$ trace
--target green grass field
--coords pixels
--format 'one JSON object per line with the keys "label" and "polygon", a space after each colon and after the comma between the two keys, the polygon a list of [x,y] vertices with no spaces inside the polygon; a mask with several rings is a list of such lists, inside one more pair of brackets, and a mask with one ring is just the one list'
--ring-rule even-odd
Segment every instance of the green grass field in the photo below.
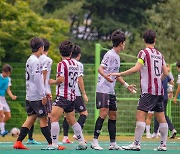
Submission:
{"label": "green grass field", "polygon": [[[41,150],[41,148],[46,147],[47,144],[44,139],[42,135],[34,135],[34,139],[42,143],[39,145],[27,145],[26,142],[27,139],[24,140],[24,144],[31,150],[19,150],[13,149],[13,144],[16,139],[17,138],[14,138],[9,135],[8,134],[5,138],[0,137],[0,154],[27,154],[25,153],[32,154],[37,154],[50,153],[55,154],[53,153],[72,154],[79,154],[83,153],[88,154],[93,154],[97,153],[101,154],[105,154],[114,153],[112,154],[120,153],[124,154],[125,153],[141,153],[145,154],[156,153],[160,153],[157,151],[152,150],[155,148],[159,145],[159,139],[146,139],[144,136],[141,145],[141,151],[137,152],[137,151],[108,151],[109,143],[108,139],[109,140],[108,136],[100,136],[99,140],[99,144],[105,149],[101,151],[94,150],[90,148],[91,143],[92,139],[92,136],[85,136],[85,138],[88,142],[88,149],[85,151],[79,151],[75,150],[76,146],[79,143],[75,140],[73,144],[64,144],[66,147],[66,149],[62,151],[54,150],[48,151]],[[178,139],[168,139],[167,145],[167,149],[166,154],[180,154],[180,140]],[[119,146],[126,145],[132,143],[134,137],[130,136],[117,136],[117,142]],[[60,142],[62,138],[60,136],[59,140]],[[70,139],[72,139],[72,135],[70,135]]]}

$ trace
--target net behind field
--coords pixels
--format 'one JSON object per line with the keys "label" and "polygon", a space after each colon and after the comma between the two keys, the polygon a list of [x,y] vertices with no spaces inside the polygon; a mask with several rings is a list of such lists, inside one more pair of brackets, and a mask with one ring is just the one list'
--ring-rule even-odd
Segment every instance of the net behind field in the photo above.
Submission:
{"label": "net behind field", "polygon": [[[136,107],[140,93],[139,82],[139,74],[137,73],[123,78],[130,84],[136,84],[138,89],[136,94],[130,94],[126,88],[117,83],[115,89],[117,97],[118,102],[117,104],[118,108],[117,129],[117,134],[130,135],[134,135]],[[25,109],[25,63],[12,63],[13,71],[11,76],[12,80],[12,89],[11,87],[13,93],[18,96],[17,100],[13,101],[7,96],[7,100],[10,106],[12,113],[12,118],[7,122],[6,127],[9,131],[14,127],[20,128],[27,116]],[[83,133],[85,134],[92,135],[94,130],[94,124],[96,119],[95,114],[95,88],[96,90],[95,83],[95,64],[84,64],[84,78],[86,91],[89,98],[88,104],[86,104],[88,112],[88,117],[84,129]],[[172,103],[169,108],[170,112],[168,111],[170,117],[177,131],[180,132],[180,103],[179,101],[176,105]],[[121,72],[135,65],[132,63],[122,63],[121,68]],[[172,72],[176,82],[177,78],[177,73],[176,66],[172,64]],[[55,78],[56,70],[56,64],[53,64],[52,69],[51,78]],[[107,134],[107,119],[106,119],[102,130],[102,134]],[[40,133],[39,123],[38,120],[35,124],[35,133]],[[55,97],[55,86],[52,86],[52,93]],[[153,130],[153,122],[152,120],[151,131]],[[62,126],[62,117],[60,121],[60,126]],[[177,84],[175,82],[175,89],[177,88]],[[70,127],[70,133],[72,133],[72,129]]]}

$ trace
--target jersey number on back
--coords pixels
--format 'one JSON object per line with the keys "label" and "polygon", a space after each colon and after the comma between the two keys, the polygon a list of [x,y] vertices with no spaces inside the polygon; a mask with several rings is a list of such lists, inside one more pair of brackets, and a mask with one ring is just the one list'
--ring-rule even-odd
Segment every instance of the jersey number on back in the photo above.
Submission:
{"label": "jersey number on back", "polygon": [[75,88],[75,84],[77,80],[78,74],[78,72],[69,72],[69,76],[70,78],[69,83],[69,87],[70,87],[73,88],[71,87]]}

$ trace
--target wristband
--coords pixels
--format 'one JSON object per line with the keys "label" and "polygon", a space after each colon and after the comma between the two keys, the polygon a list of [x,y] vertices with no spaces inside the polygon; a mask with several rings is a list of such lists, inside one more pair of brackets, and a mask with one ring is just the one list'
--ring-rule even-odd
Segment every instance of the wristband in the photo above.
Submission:
{"label": "wristband", "polygon": [[123,86],[126,88],[128,88],[129,84],[125,82]]}

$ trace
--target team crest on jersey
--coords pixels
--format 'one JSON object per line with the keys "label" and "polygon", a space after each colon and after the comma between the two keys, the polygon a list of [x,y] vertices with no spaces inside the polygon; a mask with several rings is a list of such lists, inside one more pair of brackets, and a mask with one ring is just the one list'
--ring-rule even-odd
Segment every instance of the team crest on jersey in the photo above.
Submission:
{"label": "team crest on jersey", "polygon": [[43,110],[39,110],[39,114],[43,114]]}
{"label": "team crest on jersey", "polygon": [[80,110],[83,110],[85,108],[82,106],[80,106]]}
{"label": "team crest on jersey", "polygon": [[99,106],[101,106],[101,101],[98,102]]}

